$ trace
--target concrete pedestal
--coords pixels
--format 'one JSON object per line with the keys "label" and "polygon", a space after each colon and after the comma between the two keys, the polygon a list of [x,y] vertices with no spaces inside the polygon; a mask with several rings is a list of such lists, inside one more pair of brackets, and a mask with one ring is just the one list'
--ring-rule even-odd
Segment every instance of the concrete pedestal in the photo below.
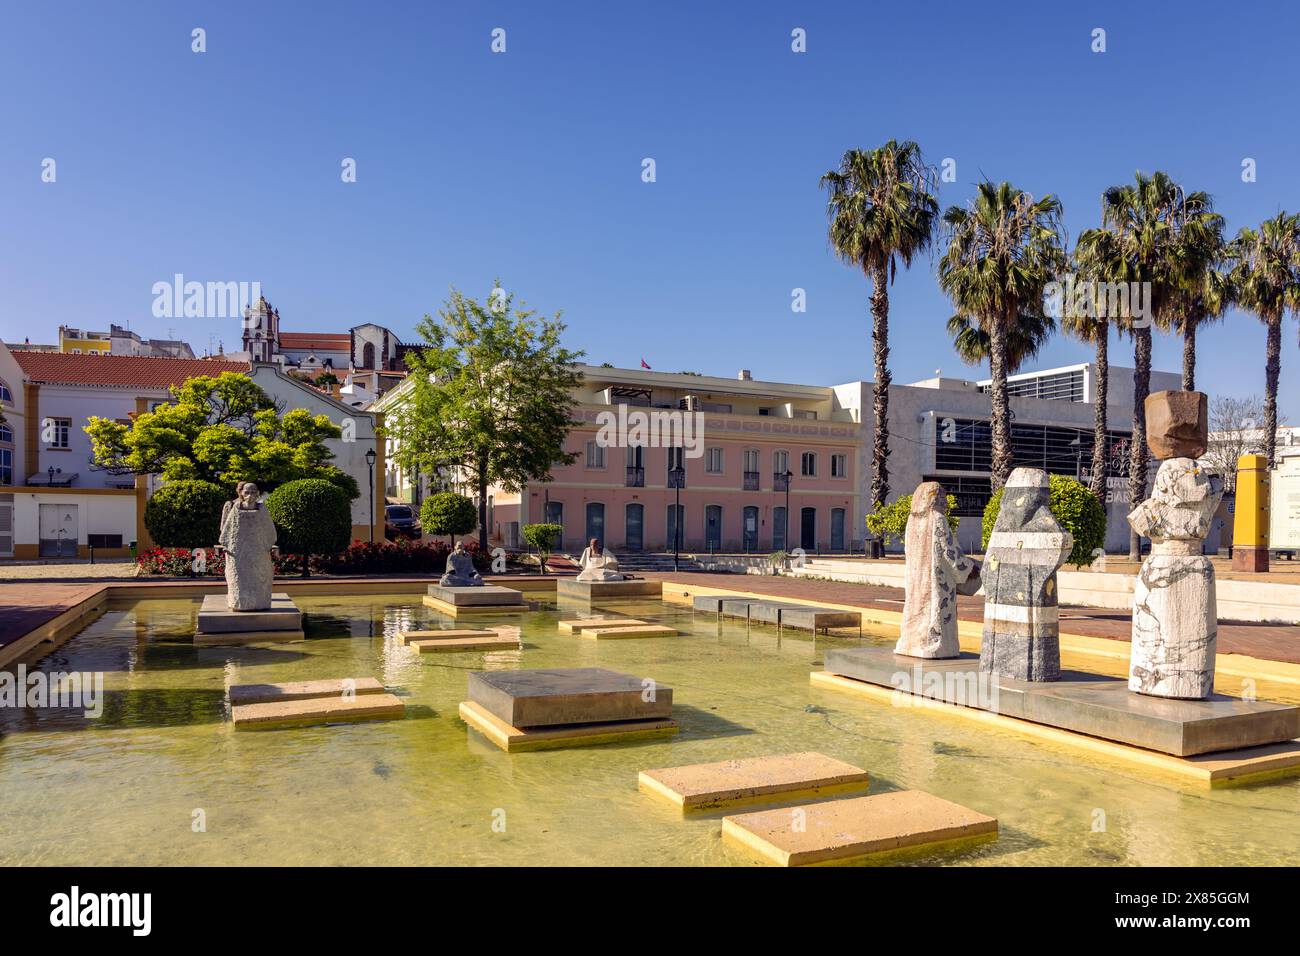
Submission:
{"label": "concrete pedestal", "polygon": [[556,584],[557,597],[596,603],[601,603],[627,599],[636,599],[662,596],[662,581],[634,580],[599,582],[584,582],[568,578],[560,578]]}
{"label": "concrete pedestal", "polygon": [[272,604],[269,609],[258,611],[238,611],[230,609],[225,594],[206,595],[198,613],[194,644],[206,646],[235,645],[260,642],[282,642],[303,640],[302,613],[286,593],[279,592],[272,594]]}
{"label": "concrete pedestal", "polygon": [[522,728],[661,718],[671,717],[673,692],[671,687],[647,682],[639,677],[601,668],[570,668],[471,672],[468,677],[468,698],[510,726]]}
{"label": "concrete pedestal", "polygon": [[430,584],[423,599],[423,604],[452,617],[482,613],[486,614],[530,611],[534,606],[525,600],[522,592],[514,589],[493,585],[462,587],[445,587],[438,584]]}

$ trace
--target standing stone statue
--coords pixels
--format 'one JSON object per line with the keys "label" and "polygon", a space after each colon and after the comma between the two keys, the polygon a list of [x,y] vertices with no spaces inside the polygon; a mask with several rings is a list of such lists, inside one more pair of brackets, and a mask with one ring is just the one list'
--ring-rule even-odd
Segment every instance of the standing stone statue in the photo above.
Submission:
{"label": "standing stone statue", "polygon": [[1147,399],[1148,442],[1153,453],[1164,458],[1158,469],[1151,497],[1136,507],[1127,517],[1135,532],[1152,540],[1151,552],[1143,562],[1135,583],[1128,689],[1141,694],[1169,698],[1204,699],[1213,691],[1217,634],[1215,573],[1210,559],[1203,554],[1203,543],[1223,494],[1222,479],[1199,468],[1195,460],[1205,453],[1208,434],[1205,394],[1189,392],[1157,392]]}
{"label": "standing stone statue", "polygon": [[1049,479],[1045,470],[1021,467],[1013,470],[1004,488],[1000,507],[981,570],[985,593],[984,624],[979,669],[1004,677],[1029,681],[1054,681],[1060,678],[1059,627],[1056,573],[1074,547],[1071,534],[1063,529],[1049,510]]}
{"label": "standing stone statue", "polygon": [[960,655],[956,610],[958,593],[972,594],[979,588],[980,564],[962,553],[947,521],[945,491],[938,482],[924,482],[914,491],[904,536],[905,568],[905,597],[900,638],[894,649],[895,654],[928,659],[955,658]]}
{"label": "standing stone statue", "polygon": [[597,538],[592,538],[580,557],[579,562],[581,570],[576,580],[580,582],[605,582],[626,580],[625,576],[619,572],[617,559],[610,553],[604,552]]}
{"label": "standing stone statue", "polygon": [[271,607],[274,572],[273,556],[276,549],[276,528],[264,505],[260,503],[258,486],[251,482],[241,482],[237,487],[237,498],[223,506],[218,545],[225,553],[225,576],[227,584],[227,604],[232,610],[245,611],[267,610]]}
{"label": "standing stone statue", "polygon": [[454,548],[447,558],[447,568],[439,583],[442,587],[465,587],[482,586],[485,582],[474,567],[472,558],[463,546],[463,542],[457,542]]}

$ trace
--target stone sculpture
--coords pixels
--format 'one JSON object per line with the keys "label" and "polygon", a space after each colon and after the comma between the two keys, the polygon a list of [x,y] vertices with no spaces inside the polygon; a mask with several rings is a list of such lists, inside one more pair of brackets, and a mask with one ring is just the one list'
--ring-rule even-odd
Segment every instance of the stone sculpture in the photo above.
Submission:
{"label": "stone sculpture", "polygon": [[581,570],[576,580],[580,582],[605,582],[626,580],[625,576],[619,572],[617,559],[610,553],[603,551],[597,538],[591,538],[588,546],[582,553],[579,560]]}
{"label": "stone sculpture", "polygon": [[1222,479],[1199,468],[1191,454],[1204,450],[1207,433],[1203,393],[1154,393],[1147,401],[1148,426],[1153,423],[1152,402],[1169,413],[1157,416],[1147,442],[1154,455],[1169,450],[1184,452],[1161,462],[1151,496],[1127,516],[1134,530],[1152,540],[1151,553],[1143,562],[1135,583],[1128,689],[1144,695],[1186,699],[1206,699],[1213,691],[1217,630],[1215,575],[1210,559],[1203,554],[1203,543],[1223,494]]}
{"label": "stone sculpture", "polygon": [[1030,681],[1054,681],[1060,678],[1058,599],[1056,573],[1074,547],[1071,534],[1063,529],[1049,510],[1049,483],[1046,471],[1032,468],[1015,468],[1008,479],[982,568],[985,602],[980,669],[1002,677]]}
{"label": "stone sculpture", "polygon": [[276,528],[266,508],[259,500],[259,489],[253,482],[240,482],[237,487],[237,498],[223,506],[217,550],[224,551],[228,608],[239,611],[262,611],[271,608],[276,546]]}
{"label": "stone sculpture", "polygon": [[472,558],[464,548],[462,542],[458,542],[447,558],[447,568],[439,583],[442,587],[469,587],[482,586],[485,582],[474,567]]}
{"label": "stone sculpture", "polygon": [[980,572],[979,563],[963,554],[947,521],[945,489],[937,482],[924,482],[914,491],[904,535],[905,563],[905,597],[900,638],[894,649],[895,654],[928,659],[957,658],[960,654],[956,613],[958,593],[973,594],[979,587]]}

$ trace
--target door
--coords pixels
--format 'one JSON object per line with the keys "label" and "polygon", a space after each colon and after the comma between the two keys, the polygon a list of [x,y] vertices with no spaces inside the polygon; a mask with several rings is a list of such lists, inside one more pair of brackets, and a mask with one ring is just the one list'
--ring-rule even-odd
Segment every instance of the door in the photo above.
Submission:
{"label": "door", "polygon": [[785,507],[780,506],[773,508],[772,551],[784,551],[786,546],[787,512]]}
{"label": "door", "polygon": [[759,509],[755,506],[746,506],[743,513],[743,549],[747,552],[758,551],[758,513]]}
{"label": "door", "polygon": [[603,503],[591,502],[586,505],[586,536],[584,545],[593,538],[597,540],[603,549],[605,538],[604,533],[605,507]]}
{"label": "door", "polygon": [[0,557],[12,557],[14,550],[13,521],[13,513],[14,505],[9,502],[0,502]]}
{"label": "door", "polygon": [[684,543],[685,527],[685,507],[678,505],[669,505],[667,509],[667,535],[666,546],[668,550],[679,550]]}
{"label": "door", "polygon": [[78,506],[74,504],[39,504],[39,556],[44,557],[75,557],[77,553],[78,531]]}
{"label": "door", "polygon": [[801,523],[800,546],[806,551],[814,551],[816,547],[816,509],[811,507],[803,507],[801,511]]}
{"label": "door", "polygon": [[706,524],[706,548],[712,552],[721,551],[722,529],[722,507],[717,505],[710,505],[705,508]]}
{"label": "door", "polygon": [[831,511],[831,531],[830,550],[835,551],[843,551],[845,547],[845,537],[844,530],[846,509],[836,508]]}
{"label": "door", "polygon": [[630,550],[642,550],[644,546],[644,505],[637,503],[626,504],[625,515],[625,547]]}

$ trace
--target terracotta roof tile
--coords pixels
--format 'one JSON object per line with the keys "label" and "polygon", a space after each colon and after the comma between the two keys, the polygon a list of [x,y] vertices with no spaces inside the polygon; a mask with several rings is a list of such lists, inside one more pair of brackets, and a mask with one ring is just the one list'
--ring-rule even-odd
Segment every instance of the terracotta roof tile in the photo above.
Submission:
{"label": "terracotta roof tile", "polygon": [[162,388],[181,384],[190,378],[202,375],[218,375],[225,371],[248,373],[251,366],[246,362],[209,359],[181,359],[166,357],[123,356],[18,351],[11,353],[29,381],[41,383],[75,384],[114,387]]}
{"label": "terracotta roof tile", "polygon": [[317,333],[295,332],[281,332],[279,336],[279,344],[282,349],[304,350],[349,351],[351,347],[351,333]]}

